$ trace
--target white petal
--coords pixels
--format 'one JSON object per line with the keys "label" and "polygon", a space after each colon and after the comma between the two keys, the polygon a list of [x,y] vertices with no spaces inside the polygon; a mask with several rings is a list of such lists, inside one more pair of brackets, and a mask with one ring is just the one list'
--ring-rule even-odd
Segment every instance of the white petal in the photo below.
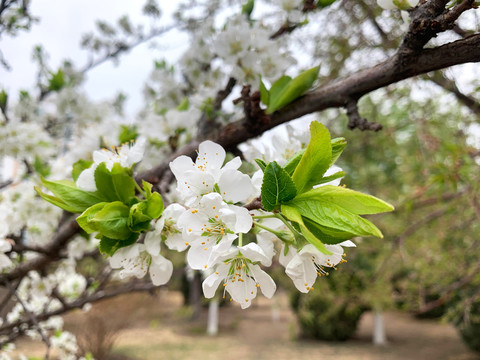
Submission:
{"label": "white petal", "polygon": [[153,232],[148,232],[146,236],[144,241],[145,247],[148,253],[153,256],[158,256],[160,253],[161,239],[162,238]]}
{"label": "white petal", "polygon": [[255,189],[252,183],[251,179],[248,175],[244,174],[237,170],[227,170],[222,173],[218,182],[219,187],[222,195],[225,200],[234,203],[244,201],[249,198],[252,197],[255,192]]}
{"label": "white petal", "polygon": [[272,259],[275,254],[274,244],[273,242],[276,237],[275,235],[269,232],[263,231],[257,234],[257,242],[260,247],[263,251],[266,256],[266,260],[262,261],[261,260],[262,265],[269,267],[272,263]]}
{"label": "white petal", "polygon": [[274,294],[276,290],[276,285],[272,278],[264,271],[257,265],[249,266],[256,281],[260,284],[260,288],[262,292],[267,298],[271,298]]}
{"label": "white petal", "polygon": [[288,264],[286,268],[286,273],[293,281],[298,290],[302,292],[307,293],[313,285],[316,279],[317,275],[317,271],[315,266],[310,256],[301,256],[300,254],[296,254]]}
{"label": "white petal", "polygon": [[95,181],[94,177],[94,173],[96,168],[96,165],[92,165],[91,167],[82,171],[77,179],[76,184],[79,189],[86,191],[92,191],[92,192],[97,190]]}
{"label": "white petal", "polygon": [[206,278],[202,284],[203,293],[206,298],[212,298],[215,294],[218,287],[227,274],[230,265],[220,264],[211,275]]}
{"label": "white petal", "polygon": [[183,178],[186,171],[192,170],[195,168],[195,164],[193,162],[191,158],[184,155],[178,157],[169,164],[171,170],[177,180],[178,181],[179,181]]}
{"label": "white petal", "polygon": [[297,250],[292,246],[290,246],[289,245],[287,254],[285,256],[285,247],[286,245],[282,243],[282,245],[279,257],[279,261],[282,266],[287,267],[288,264],[297,253]]}
{"label": "white petal", "polygon": [[164,241],[166,245],[169,249],[174,250],[181,252],[183,251],[188,247],[187,243],[188,243],[184,238],[182,234],[174,234],[170,236]]}
{"label": "white petal", "polygon": [[347,240],[338,244],[339,245],[343,247],[356,247],[356,244],[354,243],[350,240]]}
{"label": "white petal", "polygon": [[242,163],[240,157],[237,156],[228,162],[223,166],[222,170],[227,170],[229,169],[238,170]]}
{"label": "white petal", "polygon": [[261,247],[257,244],[252,242],[244,246],[238,248],[244,257],[255,262],[259,261],[261,262],[268,261],[269,260],[263,251]]}
{"label": "white petal", "polygon": [[199,149],[198,156],[196,160],[196,166],[202,166],[203,169],[213,170],[221,168],[224,162],[225,158],[225,151],[223,147],[211,141],[208,140],[203,142],[199,145]]}
{"label": "white petal", "polygon": [[152,257],[152,262],[149,269],[152,282],[155,286],[162,285],[166,283],[170,280],[173,270],[173,264],[168,260],[159,254],[158,256]]}
{"label": "white petal", "polygon": [[394,5],[393,0],[377,0],[377,4],[384,9],[390,10],[398,8]]}
{"label": "white petal", "polygon": [[[127,162],[127,166],[132,166],[132,165],[141,161],[145,152],[146,140],[146,139],[142,137],[138,139],[137,139],[134,145],[131,147],[129,149],[126,161]],[[126,146],[130,146],[128,145],[123,145]]]}
{"label": "white petal", "polygon": [[208,268],[208,262],[210,255],[212,252],[212,246],[206,246],[196,242],[190,248],[187,254],[187,260],[188,264],[192,269],[199,270],[204,270]]}
{"label": "white petal", "polygon": [[237,233],[247,233],[251,228],[253,224],[253,222],[252,217],[249,212],[246,208],[233,205],[229,205],[230,209],[231,209],[236,213],[237,219],[235,227],[232,230]]}

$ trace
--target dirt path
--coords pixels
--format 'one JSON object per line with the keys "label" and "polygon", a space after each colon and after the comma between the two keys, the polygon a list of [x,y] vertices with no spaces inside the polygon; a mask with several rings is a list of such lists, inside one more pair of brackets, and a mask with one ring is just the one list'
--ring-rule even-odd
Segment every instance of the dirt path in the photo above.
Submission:
{"label": "dirt path", "polygon": [[[372,317],[369,312],[362,318],[359,329],[354,339],[347,342],[337,343],[306,341],[295,340],[296,328],[294,316],[288,307],[286,294],[277,294],[273,302],[264,298],[259,298],[250,309],[242,311],[239,307],[233,306],[220,308],[220,329],[218,337],[209,337],[205,335],[206,310],[198,321],[192,323],[188,318],[188,313],[182,310],[180,293],[172,292],[162,292],[158,298],[152,298],[147,295],[129,295],[123,298],[103,303],[102,308],[106,310],[106,324],[112,323],[114,318],[130,316],[130,328],[121,331],[116,342],[115,352],[140,360],[178,360],[185,359],[210,360],[235,358],[242,359],[269,360],[319,359],[354,360],[406,359],[431,360],[472,360],[480,358],[467,349],[452,326],[428,320],[417,320],[406,314],[395,312],[389,312],[385,315],[388,340],[388,346],[381,348],[371,346],[371,336],[373,325]],[[21,342],[18,350],[25,349],[27,354],[39,356],[43,355],[43,349],[36,344]],[[74,330],[78,327],[79,317],[86,318],[87,314],[78,313],[68,317],[66,323]]]}

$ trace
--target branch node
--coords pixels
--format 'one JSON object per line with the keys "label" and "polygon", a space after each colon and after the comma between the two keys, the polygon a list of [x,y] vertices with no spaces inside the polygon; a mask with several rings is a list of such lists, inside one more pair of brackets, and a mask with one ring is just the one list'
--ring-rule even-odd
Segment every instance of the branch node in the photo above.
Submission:
{"label": "branch node", "polygon": [[349,129],[352,130],[356,128],[360,129],[362,131],[368,130],[378,132],[384,127],[382,125],[374,122],[370,122],[366,119],[361,117],[359,113],[357,102],[356,100],[350,100],[346,105],[347,115],[349,119],[348,126]]}

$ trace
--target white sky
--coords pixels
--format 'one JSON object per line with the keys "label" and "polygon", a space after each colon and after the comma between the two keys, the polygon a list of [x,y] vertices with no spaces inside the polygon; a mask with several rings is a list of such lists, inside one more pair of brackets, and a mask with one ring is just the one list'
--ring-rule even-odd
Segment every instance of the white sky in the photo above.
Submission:
{"label": "white sky", "polygon": [[[113,24],[123,15],[128,14],[133,24],[150,20],[141,15],[141,10],[145,1],[119,0],[104,0],[100,1],[90,0],[32,0],[31,13],[40,18],[40,22],[35,24],[30,31],[22,31],[15,37],[4,36],[0,41],[0,48],[6,60],[12,67],[11,72],[0,67],[0,88],[5,88],[13,100],[20,89],[33,90],[37,68],[32,61],[32,50],[35,45],[42,44],[49,57],[48,65],[55,71],[65,58],[72,60],[79,69],[87,63],[86,51],[79,49],[82,35],[95,29],[95,21],[100,19]],[[126,106],[127,114],[133,117],[142,104],[142,86],[153,67],[153,60],[165,58],[172,62],[185,50],[186,40],[185,36],[176,32],[170,32],[158,42],[160,48],[152,49],[151,44],[140,45],[131,52],[120,57],[119,67],[108,61],[89,72],[83,87],[88,96],[94,100],[111,99],[120,91],[128,95]],[[176,5],[175,1],[159,1],[166,18]],[[169,23],[165,17],[163,23]]]}

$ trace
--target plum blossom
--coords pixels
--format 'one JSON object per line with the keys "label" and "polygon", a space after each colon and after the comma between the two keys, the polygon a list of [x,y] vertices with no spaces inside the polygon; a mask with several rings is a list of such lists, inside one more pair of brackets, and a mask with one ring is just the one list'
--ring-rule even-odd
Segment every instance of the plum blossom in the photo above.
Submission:
{"label": "plum blossom", "polygon": [[187,206],[194,206],[204,195],[209,194],[217,190],[222,196],[225,201],[234,203],[244,201],[253,195],[255,191],[252,181],[249,176],[237,170],[241,165],[240,157],[236,157],[224,165],[225,155],[225,150],[219,145],[211,141],[204,141],[199,146],[198,154],[195,163],[188,156],[181,156],[170,163],[170,168],[175,176],[177,181],[177,190],[183,198]]}
{"label": "plum blossom", "polygon": [[149,272],[153,284],[157,286],[162,285],[168,282],[173,272],[173,267],[172,263],[160,254],[160,238],[156,232],[149,232],[145,238],[144,244],[137,243],[120,249],[109,259],[110,265],[113,269],[117,269],[122,268],[119,275],[122,279],[127,277],[134,276],[138,278],[142,278]]}
{"label": "plum blossom", "polygon": [[236,238],[238,233],[246,233],[252,228],[252,219],[247,209],[238,206],[226,204],[218,193],[211,193],[202,197],[198,207],[191,208],[180,216],[177,223],[179,228],[182,228],[183,234],[186,244],[191,246],[188,252],[187,257],[188,264],[194,269],[206,269],[212,265],[212,259],[210,259],[211,252],[221,253],[228,250]]}
{"label": "plum blossom", "polygon": [[180,252],[185,250],[187,246],[183,238],[182,232],[177,225],[178,219],[186,210],[183,206],[175,203],[168,206],[164,211],[160,219],[156,222],[155,226],[156,232],[161,234],[162,240],[165,240],[165,243],[169,249],[178,251]]}
{"label": "plum blossom", "polygon": [[12,260],[11,262],[10,258],[4,253],[10,251],[12,247],[10,243],[6,240],[4,239],[0,239],[0,271],[11,266],[12,264]]}
{"label": "plum blossom", "polygon": [[331,252],[330,256],[321,252],[312,244],[307,244],[298,252],[291,246],[286,256],[283,247],[279,260],[282,265],[286,267],[286,273],[293,281],[297,289],[302,292],[306,293],[313,289],[317,276],[326,276],[330,273],[324,268],[331,268],[336,269],[335,266],[340,263],[346,262],[344,255],[343,246],[348,247],[355,247],[354,243],[350,241],[346,241],[335,245],[325,245],[326,249]]}
{"label": "plum blossom", "polygon": [[377,4],[384,9],[388,10],[397,9],[405,10],[418,5],[419,1],[420,0],[377,0]]}
{"label": "plum blossom", "polygon": [[144,153],[146,141],[144,138],[140,138],[133,144],[126,144],[117,148],[112,148],[112,150],[105,149],[99,150],[93,152],[93,163],[89,168],[84,170],[79,176],[76,182],[77,187],[86,191],[95,191],[97,190],[94,177],[95,170],[101,163],[105,163],[108,170],[112,169],[114,164],[118,163],[123,167],[128,168],[141,161]]}
{"label": "plum blossom", "polygon": [[202,285],[204,294],[206,298],[212,298],[221,282],[223,281],[224,292],[223,296],[225,299],[225,291],[230,294],[231,299],[239,303],[242,309],[248,308],[257,294],[257,288],[260,288],[262,292],[267,298],[271,298],[276,290],[276,285],[272,278],[264,271],[260,267],[256,262],[266,263],[271,262],[271,256],[270,259],[256,243],[250,243],[240,247],[233,247],[226,253],[216,258],[217,263],[213,273],[205,279]]}

